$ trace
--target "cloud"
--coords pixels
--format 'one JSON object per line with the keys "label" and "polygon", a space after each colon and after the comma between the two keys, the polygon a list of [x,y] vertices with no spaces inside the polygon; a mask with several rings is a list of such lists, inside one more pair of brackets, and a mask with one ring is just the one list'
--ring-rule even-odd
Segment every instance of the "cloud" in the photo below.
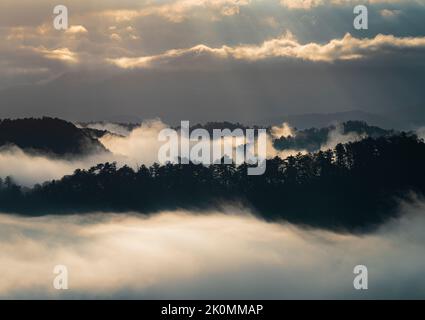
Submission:
{"label": "cloud", "polygon": [[282,6],[284,6],[290,9],[310,9],[317,6],[322,5],[326,2],[323,0],[281,0],[280,2]]}
{"label": "cloud", "polygon": [[158,151],[162,143],[158,139],[158,135],[161,130],[167,127],[164,123],[159,120],[144,121],[140,126],[134,129],[126,136],[122,137],[108,134],[100,138],[100,142],[109,150],[114,154],[120,156],[125,157],[126,161],[126,164],[135,167],[138,165],[144,164],[149,165],[158,162]]}
{"label": "cloud", "polygon": [[222,16],[231,16],[239,14],[240,7],[249,5],[250,1],[248,0],[177,0],[164,3],[155,4],[151,2],[143,7],[142,9],[122,10],[106,10],[100,14],[113,18],[118,22],[129,21],[139,17],[158,16],[175,23],[179,23],[187,19],[187,18],[195,16],[201,10],[209,13],[205,17],[213,20],[218,19]]}
{"label": "cloud", "polygon": [[71,25],[65,32],[65,33],[72,34],[84,34],[88,33],[88,31],[84,26],[80,25]]}
{"label": "cloud", "polygon": [[[159,150],[166,142],[158,141],[158,136],[162,129],[170,127],[158,120],[153,120],[142,123],[140,127],[133,129],[127,136],[105,135],[99,140],[108,150],[112,151],[114,155],[122,156],[126,164],[136,168],[140,164],[150,165],[155,162],[160,163],[160,159],[158,159]],[[225,155],[232,159],[237,164],[241,164],[246,157],[246,151],[244,147],[246,142],[245,136],[229,137],[227,136],[220,139],[214,139],[213,134],[208,141],[195,141],[181,135],[177,129],[179,148],[183,141],[189,145],[189,151],[196,145],[200,149],[205,150],[209,149],[210,156],[201,159],[203,164],[207,165],[221,160],[222,156]],[[267,157],[273,157],[277,155],[271,142],[270,137],[267,137]],[[257,154],[258,148],[256,144],[254,150],[250,149],[247,152],[253,156]],[[213,153],[214,149],[218,150],[221,147],[223,154],[217,155]],[[179,159],[172,159],[171,162],[177,162]],[[227,150],[231,150],[231,154]]]}
{"label": "cloud", "polygon": [[275,148],[272,139],[268,139],[267,142],[267,159],[271,159],[277,157],[284,159],[291,156],[295,156],[299,154],[307,154],[308,152],[307,150],[303,149],[286,149],[280,150]]}
{"label": "cloud", "polygon": [[270,131],[270,135],[267,136],[267,157],[268,159],[272,158],[277,157],[284,159],[290,156],[294,156],[298,154],[305,154],[309,151],[302,149],[289,149],[279,150],[274,147],[274,140],[283,137],[290,137],[288,136],[296,137],[296,131],[291,127],[289,123],[284,122],[279,126],[273,126]]}
{"label": "cloud", "polygon": [[114,158],[105,153],[95,155],[71,160],[60,159],[43,154],[37,155],[29,154],[16,147],[2,147],[0,150],[0,177],[11,176],[17,184],[27,186],[32,186],[37,183],[41,183],[48,180],[59,179],[66,175],[72,174],[77,168],[88,168],[97,164],[105,162]]}
{"label": "cloud", "polygon": [[[411,0],[280,0],[280,4],[285,7],[289,9],[298,9],[309,10],[319,6],[337,6],[348,5],[352,6],[358,4],[374,5],[379,4],[390,4],[403,3],[407,3]],[[420,0],[415,2],[420,3]]]}
{"label": "cloud", "polygon": [[98,123],[90,123],[83,126],[76,124],[77,127],[82,128],[80,127],[90,128],[98,130],[104,130],[114,134],[124,136],[128,136],[130,132],[130,130],[126,127],[122,125],[114,123],[100,122],[96,122]]}
{"label": "cloud", "polygon": [[277,139],[281,137],[286,137],[290,136],[295,137],[296,133],[296,131],[287,123],[285,122],[281,124],[283,125],[277,126],[273,126],[270,131],[273,139],[274,138]]}
{"label": "cloud", "polygon": [[384,9],[380,11],[381,16],[388,18],[391,18],[399,16],[402,12],[401,10],[394,10],[388,9]]}
{"label": "cloud", "polygon": [[[279,157],[284,159],[290,156],[294,156],[298,154],[306,154],[309,152],[305,149],[288,149],[280,150],[275,148],[273,142],[275,139],[279,139],[281,137],[296,136],[296,130],[293,130],[288,123],[283,123],[282,126],[276,126],[271,128],[271,133],[269,138],[268,136],[267,146],[268,158]],[[330,149],[334,149],[338,144],[345,144],[351,142],[360,141],[368,136],[365,134],[357,134],[356,132],[352,132],[344,133],[344,128],[341,124],[337,124],[334,129],[329,131],[327,139],[325,143],[320,146],[320,150],[325,151]]]}
{"label": "cloud", "polygon": [[[100,130],[105,129],[115,133],[103,136],[100,141],[111,153],[100,152],[92,155],[75,157],[71,159],[63,159],[47,154],[33,154],[26,152],[15,146],[8,146],[0,148],[0,177],[11,176],[16,183],[26,186],[32,186],[35,184],[55,179],[59,179],[66,175],[70,175],[77,169],[88,169],[96,164],[115,161],[119,166],[128,165],[136,169],[140,164],[150,165],[158,161],[158,151],[162,143],[158,139],[158,134],[161,129],[167,126],[158,120],[154,120],[144,122],[138,127],[130,131],[119,125],[106,123],[102,124],[95,124],[88,126]],[[121,136],[122,133],[127,136]]]}
{"label": "cloud", "polygon": [[[425,283],[423,272],[425,266],[424,203],[402,207],[402,219],[391,221],[372,234],[361,235],[341,234],[315,229],[304,229],[284,223],[267,223],[254,217],[246,208],[228,208],[201,214],[184,211],[164,212],[151,216],[132,214],[97,214],[27,218],[4,214],[0,214],[0,271],[2,275],[0,282],[0,298],[58,298],[63,299],[86,298],[191,299],[288,299],[299,298],[310,299],[347,298],[352,299],[425,298]],[[358,291],[353,289],[353,267],[360,264],[366,265],[369,273],[369,290]],[[67,266],[69,274],[69,290],[59,291],[53,289],[53,267],[59,264]]]}
{"label": "cloud", "polygon": [[59,60],[70,63],[76,63],[79,61],[78,58],[78,53],[74,52],[67,48],[48,49],[42,46],[31,48],[30,49],[48,59]]}
{"label": "cloud", "polygon": [[[0,81],[0,88],[31,83],[36,86],[39,81],[49,81],[78,68],[91,70],[101,78],[105,72],[119,74],[122,70],[112,70],[108,59],[126,64],[121,58],[133,59],[160,56],[173,62],[178,58],[191,62],[201,60],[193,68],[201,65],[205,68],[210,67],[208,59],[232,60],[255,62],[275,59],[282,63],[282,58],[311,61],[333,60],[325,51],[325,58],[319,53],[314,52],[314,45],[323,50],[328,42],[342,38],[345,32],[352,31],[352,7],[347,6],[335,13],[334,7],[321,8],[310,14],[299,10],[286,10],[280,7],[279,1],[265,2],[242,0],[188,0],[166,1],[97,1],[95,6],[79,1],[72,4],[72,25],[66,32],[53,29],[52,14],[47,8],[53,8],[54,2],[45,0],[42,5],[26,1],[18,6],[8,1],[2,2],[0,35],[7,39],[0,47],[3,63],[0,68],[4,76]],[[395,32],[399,36],[423,36],[424,32],[419,18],[425,7],[421,3],[409,1],[402,5],[383,6],[374,4],[369,11],[378,19],[367,33],[367,37],[373,37],[378,33],[385,34]],[[19,68],[27,64],[37,64],[37,68],[48,68],[49,70],[31,78],[19,75]],[[380,9],[401,10],[412,22],[406,25],[402,19],[388,19],[379,15]],[[268,43],[269,40],[279,40],[282,30],[291,30],[297,37],[293,49],[291,44]],[[263,42],[275,47],[272,53],[260,54]],[[206,49],[221,49],[229,47],[226,58],[221,57],[218,51],[207,53]],[[180,48],[184,51],[179,57],[167,57],[165,53]],[[420,64],[421,59],[404,59],[399,56],[398,63],[408,61],[412,64]],[[386,47],[371,53],[377,56],[386,54]],[[25,46],[30,52],[24,57],[20,52]],[[307,44],[311,44],[312,54],[306,54]],[[334,59],[351,59],[344,54]],[[299,3],[312,3],[321,1],[304,1]],[[127,31],[130,24],[135,31]],[[17,75],[10,71],[17,67]],[[115,26],[115,31],[109,30],[109,26]],[[42,54],[33,48],[42,48]],[[143,59],[139,59],[139,67],[143,64]],[[205,48],[195,48],[199,44]],[[250,57],[253,51],[258,54]],[[175,70],[181,65],[176,63]],[[409,48],[400,48],[412,52]],[[29,57],[30,53],[34,53],[34,57]],[[195,52],[188,52],[192,47]],[[196,49],[202,52],[199,56]]]}
{"label": "cloud", "polygon": [[157,55],[132,58],[127,57],[108,59],[106,60],[121,68],[127,69],[138,68],[144,68],[169,64],[176,61],[183,60],[196,60],[202,57],[208,57],[222,59],[230,59],[250,61],[255,61],[276,58],[289,58],[313,61],[316,62],[332,62],[340,60],[353,60],[367,58],[375,55],[395,53],[401,50],[418,49],[425,49],[425,37],[397,37],[390,35],[384,35],[380,34],[371,39],[367,38],[360,39],[354,37],[348,33],[341,39],[334,39],[325,44],[312,43],[300,44],[297,40],[291,33],[287,32],[286,34],[278,38],[265,41],[260,45],[241,45],[233,47],[228,46],[224,46],[217,48],[212,48],[202,44],[186,49],[173,49]]}
{"label": "cloud", "polygon": [[120,35],[116,34],[118,33],[114,33],[110,35],[110,39],[116,41],[120,41],[122,40]]}
{"label": "cloud", "polygon": [[417,129],[416,132],[417,136],[421,139],[424,139],[425,141],[425,127],[421,127]]}
{"label": "cloud", "polygon": [[349,132],[345,134],[343,131],[343,126],[339,124],[334,129],[330,131],[329,130],[328,137],[326,143],[322,145],[320,149],[323,151],[334,148],[339,144],[343,144],[351,142],[359,141],[367,137],[367,135],[363,134],[358,134],[355,132]]}
{"label": "cloud", "polygon": [[[30,187],[35,184],[56,179],[60,179],[64,176],[72,174],[77,169],[87,169],[100,163],[111,162],[117,162],[118,166],[128,165],[136,170],[141,164],[149,166],[156,162],[160,163],[158,156],[160,148],[167,142],[159,141],[158,136],[162,129],[170,127],[159,119],[145,121],[132,130],[117,124],[109,123],[95,123],[87,125],[85,127],[112,132],[101,137],[99,141],[110,153],[100,152],[86,156],[76,156],[71,159],[58,158],[48,154],[34,154],[26,152],[15,146],[5,146],[0,149],[0,177],[11,176],[17,184]],[[232,137],[225,137],[221,139],[213,139],[212,135],[208,141],[193,141],[180,135],[178,130],[179,147],[182,140],[187,142],[191,151],[194,145],[201,146],[203,150],[210,147],[210,156],[206,161],[206,165],[220,160],[224,154],[233,159],[235,163],[240,164],[246,157],[246,151],[244,147],[246,142],[244,136]],[[273,137],[285,135],[294,135],[294,130],[286,123],[272,128],[272,136],[266,135],[266,158],[272,158],[277,156],[283,158],[305,151],[301,150],[276,150],[273,145]],[[256,143],[254,148],[247,151],[253,155],[257,155],[258,147]],[[212,150],[222,148],[223,155],[215,155]],[[231,150],[231,154],[226,150]]]}

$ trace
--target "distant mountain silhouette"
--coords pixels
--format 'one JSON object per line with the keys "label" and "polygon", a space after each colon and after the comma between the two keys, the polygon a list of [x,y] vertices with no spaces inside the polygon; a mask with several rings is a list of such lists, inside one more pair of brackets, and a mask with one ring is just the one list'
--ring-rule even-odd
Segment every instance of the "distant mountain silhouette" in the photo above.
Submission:
{"label": "distant mountain silhouette", "polygon": [[391,118],[384,117],[380,115],[370,113],[358,110],[351,111],[330,113],[312,113],[288,115],[280,117],[276,117],[269,119],[264,119],[259,123],[271,124],[276,125],[285,122],[289,123],[290,125],[299,129],[316,128],[320,128],[327,127],[334,124],[352,120],[363,121],[372,125],[389,128],[399,127],[403,125]]}
{"label": "distant mountain silhouette", "polygon": [[318,151],[328,140],[330,132],[334,130],[340,130],[341,134],[345,135],[353,133],[362,136],[375,138],[392,135],[396,132],[393,130],[386,130],[376,126],[371,126],[362,121],[348,121],[336,125],[332,125],[318,129],[316,128],[312,128],[301,130],[295,130],[294,136],[284,137],[280,137],[274,140],[273,143],[274,147],[279,150],[291,149],[296,150],[306,150],[311,152]]}
{"label": "distant mountain silhouette", "polygon": [[100,142],[84,130],[78,128],[72,123],[56,118],[43,117],[38,119],[34,118],[17,119],[13,120],[9,119],[0,120],[0,146],[14,145],[26,151],[48,153],[60,156],[67,156],[88,154],[100,151],[107,151]]}

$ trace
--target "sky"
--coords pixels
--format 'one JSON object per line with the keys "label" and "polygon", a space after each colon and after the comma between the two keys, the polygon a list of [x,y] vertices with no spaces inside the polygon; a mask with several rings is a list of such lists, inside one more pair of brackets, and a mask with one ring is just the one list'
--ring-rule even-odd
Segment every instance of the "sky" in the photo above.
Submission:
{"label": "sky", "polygon": [[[290,114],[327,113],[360,110],[424,124],[425,120],[423,84],[425,80],[425,0],[193,0],[147,1],[133,0],[57,1],[3,0],[0,4],[0,84],[0,118],[55,116],[74,121],[138,121],[157,118],[171,124],[186,120],[201,122],[223,120],[256,123]],[[369,15],[368,30],[355,30],[353,8],[359,4],[366,4]],[[67,30],[55,30],[53,8],[61,3],[68,8],[69,26]]]}

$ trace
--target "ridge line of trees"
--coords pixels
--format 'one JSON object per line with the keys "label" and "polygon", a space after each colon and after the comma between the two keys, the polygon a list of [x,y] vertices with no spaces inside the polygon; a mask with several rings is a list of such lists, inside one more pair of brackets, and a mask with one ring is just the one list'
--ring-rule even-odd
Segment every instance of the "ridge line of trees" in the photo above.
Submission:
{"label": "ridge line of trees", "polygon": [[412,134],[401,133],[396,135],[376,138],[367,138],[360,141],[337,145],[333,150],[302,154],[282,159],[278,157],[268,160],[265,174],[260,176],[247,176],[247,163],[240,166],[214,164],[209,166],[190,164],[155,164],[149,167],[143,165],[135,170],[127,166],[119,167],[114,163],[103,163],[86,170],[77,169],[74,174],[27,189],[18,186],[9,178],[0,181],[0,211],[30,215],[75,213],[101,211],[150,213],[162,210],[182,209],[207,210],[227,203],[238,202],[251,208],[260,216],[268,220],[282,220],[311,226],[354,231],[371,228],[396,215],[400,200],[408,200],[412,192],[420,196],[425,193],[425,143]]}

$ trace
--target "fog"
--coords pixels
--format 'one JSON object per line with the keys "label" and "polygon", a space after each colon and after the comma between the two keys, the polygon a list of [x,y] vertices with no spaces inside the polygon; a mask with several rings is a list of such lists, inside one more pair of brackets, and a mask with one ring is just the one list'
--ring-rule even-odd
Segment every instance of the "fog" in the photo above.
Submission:
{"label": "fog", "polygon": [[[55,179],[59,179],[66,175],[70,175],[77,169],[87,169],[99,163],[116,161],[119,166],[128,165],[136,170],[142,164],[149,166],[158,161],[158,152],[163,143],[157,139],[160,131],[168,126],[160,120],[150,120],[144,122],[138,127],[130,131],[123,126],[107,123],[96,123],[90,124],[91,128],[111,131],[99,140],[111,153],[102,152],[86,156],[74,157],[70,159],[63,159],[44,154],[30,154],[16,147],[0,147],[0,177],[11,176],[16,183],[30,187],[37,183],[41,183]],[[283,123],[282,125],[272,127],[266,141],[267,158],[279,157],[283,158],[300,153],[306,153],[306,150],[294,150],[290,149],[280,150],[275,149],[273,145],[273,139],[283,136],[297,135],[288,123]],[[335,147],[339,143],[345,143],[351,141],[356,141],[364,137],[356,134],[343,134],[341,127],[337,126],[335,130],[329,133],[328,141],[320,148],[324,150]],[[242,136],[236,139],[228,138],[214,141],[211,136],[211,151],[214,144],[231,145],[233,152],[233,159],[243,159],[245,141]],[[191,148],[197,142],[190,141]],[[217,161],[221,159],[212,157],[212,161]]]}
{"label": "fog", "polygon": [[[425,298],[425,237],[423,231],[425,226],[424,203],[402,206],[402,218],[388,222],[373,233],[363,235],[341,234],[315,229],[305,229],[284,223],[268,223],[254,217],[248,209],[231,207],[202,214],[184,211],[164,212],[150,216],[132,214],[94,213],[89,215],[51,216],[27,218],[5,214],[0,214],[0,298],[137,298],[198,299],[221,298],[225,299],[332,298]],[[53,290],[53,267],[58,264],[65,265],[69,272],[68,290]],[[354,290],[353,285],[353,267],[360,264],[368,268],[368,290]]]}
{"label": "fog", "polygon": [[37,183],[41,183],[53,179],[59,179],[66,175],[72,174],[77,169],[87,169],[99,163],[110,162],[116,161],[119,166],[128,165],[135,169],[142,164],[150,165],[157,161],[158,150],[161,145],[157,138],[159,131],[166,126],[160,121],[155,120],[143,122],[139,127],[124,135],[126,132],[124,127],[113,124],[93,124],[89,127],[105,130],[110,130],[115,133],[107,134],[99,140],[111,153],[100,152],[85,156],[73,157],[69,159],[65,158],[60,158],[47,154],[32,154],[25,152],[16,146],[0,148],[0,177],[11,176],[16,183],[30,187]]}
{"label": "fog", "polygon": [[26,186],[32,186],[37,183],[41,183],[48,180],[59,179],[65,175],[72,174],[76,168],[88,168],[100,162],[110,161],[111,157],[105,153],[100,153],[98,154],[71,160],[60,159],[47,155],[40,154],[40,155],[29,154],[17,147],[0,148],[0,177],[11,176],[16,183]]}
{"label": "fog", "polygon": [[323,151],[326,150],[335,148],[339,143],[343,144],[351,142],[359,141],[367,137],[367,135],[365,134],[358,134],[355,132],[351,132],[345,133],[343,132],[343,128],[341,125],[337,124],[335,128],[328,133],[328,138],[325,144],[322,145],[320,149]]}
{"label": "fog", "polygon": [[82,127],[94,129],[99,130],[104,130],[114,134],[123,136],[127,136],[130,134],[130,130],[124,126],[119,124],[114,123],[100,122],[96,122],[94,123],[90,123],[83,126],[79,124],[76,124],[77,127],[82,128]]}
{"label": "fog", "polygon": [[425,127],[421,127],[417,129],[416,132],[417,136],[421,139],[424,139],[425,141]]}

